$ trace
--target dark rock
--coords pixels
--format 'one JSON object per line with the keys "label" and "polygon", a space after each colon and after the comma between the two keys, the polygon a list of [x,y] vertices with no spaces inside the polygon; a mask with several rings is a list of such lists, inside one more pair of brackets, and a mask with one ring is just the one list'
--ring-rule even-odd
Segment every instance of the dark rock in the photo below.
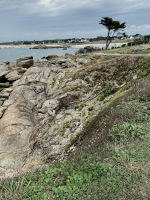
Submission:
{"label": "dark rock", "polygon": [[5,76],[10,72],[7,70],[5,71],[1,71],[0,74],[0,82],[2,83],[6,82],[5,79],[6,81]]}
{"label": "dark rock", "polygon": [[24,68],[28,68],[32,66],[33,66],[34,63],[33,58],[32,56],[27,56],[29,57],[23,57],[16,60],[16,66],[19,67]]}
{"label": "dark rock", "polygon": [[66,53],[65,56],[71,56],[73,54]]}
{"label": "dark rock", "polygon": [[101,49],[97,47],[86,46],[84,49],[86,50],[86,53],[96,51],[100,51]]}
{"label": "dark rock", "polygon": [[4,83],[0,83],[0,90],[4,89],[2,88],[7,88],[11,86],[12,85],[8,82]]}
{"label": "dark rock", "polygon": [[66,60],[64,59],[61,60],[60,61],[59,59],[58,64],[62,65],[62,64],[66,63]]}
{"label": "dark rock", "polygon": [[82,48],[78,50],[77,53],[86,53],[86,50],[83,48]]}
{"label": "dark rock", "polygon": [[78,92],[76,93],[68,93],[62,96],[59,100],[62,107],[68,107],[72,105],[77,104],[80,98],[80,93]]}
{"label": "dark rock", "polygon": [[48,55],[47,57],[43,57],[43,58],[47,58],[45,59],[50,60],[58,58],[58,55],[52,54],[53,55]]}
{"label": "dark rock", "polygon": [[11,64],[10,63],[9,61],[4,61],[3,63],[7,65]]}
{"label": "dark rock", "polygon": [[24,58],[30,59],[33,59],[33,56],[28,56]]}
{"label": "dark rock", "polygon": [[77,53],[88,53],[96,51],[100,51],[101,49],[98,47],[87,46],[83,48],[82,48],[77,51]]}

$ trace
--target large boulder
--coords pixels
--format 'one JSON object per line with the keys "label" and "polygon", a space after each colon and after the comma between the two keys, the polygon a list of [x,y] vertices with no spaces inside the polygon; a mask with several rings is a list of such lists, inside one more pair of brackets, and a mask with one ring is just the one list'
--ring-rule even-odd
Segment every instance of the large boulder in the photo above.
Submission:
{"label": "large boulder", "polygon": [[21,75],[17,72],[19,71],[13,71],[9,73],[5,76],[8,81],[15,81],[21,78]]}
{"label": "large boulder", "polygon": [[87,46],[84,48],[86,51],[86,53],[96,51],[100,51],[101,49],[97,47]]}
{"label": "large boulder", "polygon": [[145,51],[150,49],[150,45],[140,45],[140,46],[133,50],[134,51]]}
{"label": "large boulder", "polygon": [[32,56],[27,56],[29,57],[23,57],[16,60],[16,66],[19,67],[24,68],[28,68],[32,66],[33,66],[34,63],[33,58]]}
{"label": "large boulder", "polygon": [[99,51],[102,50],[98,47],[86,46],[86,47],[79,49],[77,53],[90,53],[95,51]]}
{"label": "large boulder", "polygon": [[52,54],[50,55],[49,55],[46,57],[44,57],[48,60],[50,60],[58,58],[58,55]]}
{"label": "large boulder", "polygon": [[38,45],[37,45],[32,48],[29,49],[47,49],[49,48],[45,45],[42,44]]}

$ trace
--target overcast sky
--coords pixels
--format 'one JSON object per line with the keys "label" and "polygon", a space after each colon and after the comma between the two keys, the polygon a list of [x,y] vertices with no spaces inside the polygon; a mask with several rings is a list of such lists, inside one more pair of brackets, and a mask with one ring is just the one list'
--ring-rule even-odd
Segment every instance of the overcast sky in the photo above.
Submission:
{"label": "overcast sky", "polygon": [[98,24],[102,17],[111,17],[115,20],[119,20],[121,22],[126,22],[126,33],[129,35],[138,33],[146,35],[146,34],[150,34],[150,0],[0,0],[0,42],[8,41],[29,40],[58,39],[56,38],[71,38],[76,37],[80,38],[84,37],[87,38],[101,36],[106,36],[106,31],[102,25]]}

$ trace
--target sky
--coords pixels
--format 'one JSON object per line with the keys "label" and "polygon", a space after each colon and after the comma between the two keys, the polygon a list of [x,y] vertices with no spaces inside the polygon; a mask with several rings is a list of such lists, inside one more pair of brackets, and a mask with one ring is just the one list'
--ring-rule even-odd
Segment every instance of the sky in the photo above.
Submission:
{"label": "sky", "polygon": [[43,40],[71,38],[90,38],[100,36],[106,36],[107,31],[104,26],[100,25],[99,22],[103,17],[110,17],[121,22],[126,22],[126,27],[125,31],[127,35],[140,34],[145,35],[150,33],[150,0],[0,0],[0,42],[6,42],[26,40]]}

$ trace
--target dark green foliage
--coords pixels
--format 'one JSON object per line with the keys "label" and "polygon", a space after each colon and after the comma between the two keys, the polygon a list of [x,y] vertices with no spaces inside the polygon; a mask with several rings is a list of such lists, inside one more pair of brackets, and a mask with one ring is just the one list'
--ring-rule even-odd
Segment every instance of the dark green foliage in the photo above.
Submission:
{"label": "dark green foliage", "polygon": [[148,43],[150,42],[150,35],[145,35],[144,37],[144,41]]}
{"label": "dark green foliage", "polygon": [[97,99],[100,101],[102,101],[108,96],[116,92],[117,90],[117,88],[111,83],[103,83],[102,86],[102,90],[100,95],[99,95]]}
{"label": "dark green foliage", "polygon": [[130,140],[131,138],[134,139],[134,138],[143,139],[146,134],[147,134],[145,130],[141,125],[126,123],[125,123],[121,125],[116,124],[110,131],[109,136],[115,141],[119,141],[123,139],[124,140]]}
{"label": "dark green foliage", "polygon": [[129,41],[127,45],[129,46],[132,46],[132,43],[130,42]]}
{"label": "dark green foliage", "polygon": [[122,47],[125,47],[126,45],[127,44],[122,44]]}
{"label": "dark green foliage", "polygon": [[88,109],[88,111],[93,111],[94,110],[94,106],[90,106]]}
{"label": "dark green foliage", "polygon": [[78,105],[74,108],[80,111],[83,110],[81,109],[87,105],[84,103],[82,103]]}
{"label": "dark green foliage", "polygon": [[[119,199],[120,195],[126,197],[126,192],[124,189],[129,187],[130,183],[132,185],[139,178],[139,174],[134,174],[130,175],[130,172],[124,170],[118,167],[117,169],[114,165],[109,163],[104,163],[97,161],[90,154],[86,154],[85,157],[77,162],[73,158],[70,163],[70,161],[65,162],[60,165],[56,165],[52,167],[49,167],[42,172],[40,172],[38,176],[34,175],[30,175],[25,178],[17,178],[6,181],[1,188],[1,191],[6,193],[5,194],[4,198],[11,199],[28,200],[26,199],[41,200],[41,199],[46,200],[50,199],[59,200],[65,199],[67,200],[94,199],[100,197],[104,200],[105,199],[113,199],[111,198]],[[14,198],[7,196],[9,192],[18,192]],[[16,186],[21,189],[20,195]]]}
{"label": "dark green foliage", "polygon": [[125,36],[125,33],[121,33],[121,31],[125,29],[126,25],[126,23],[125,22],[121,23],[119,21],[115,21],[111,18],[107,17],[103,17],[99,23],[100,24],[106,27],[108,31],[108,33],[106,43],[106,49],[108,49],[109,45],[114,37],[116,33],[116,35],[117,37],[121,35]]}

